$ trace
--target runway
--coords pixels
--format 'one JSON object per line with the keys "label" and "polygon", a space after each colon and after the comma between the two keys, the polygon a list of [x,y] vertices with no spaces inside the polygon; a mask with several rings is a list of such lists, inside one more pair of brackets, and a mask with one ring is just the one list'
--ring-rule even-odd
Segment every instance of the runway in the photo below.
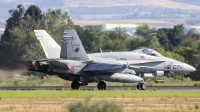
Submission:
{"label": "runway", "polygon": [[[71,90],[71,87],[69,86],[0,86],[0,90]],[[146,90],[200,90],[200,87],[196,86],[147,86]],[[130,87],[132,86],[108,86],[107,85],[106,90],[125,90],[132,89],[130,90],[135,90],[138,89],[134,86]],[[81,90],[97,90],[97,87],[95,86],[82,86],[78,89]]]}

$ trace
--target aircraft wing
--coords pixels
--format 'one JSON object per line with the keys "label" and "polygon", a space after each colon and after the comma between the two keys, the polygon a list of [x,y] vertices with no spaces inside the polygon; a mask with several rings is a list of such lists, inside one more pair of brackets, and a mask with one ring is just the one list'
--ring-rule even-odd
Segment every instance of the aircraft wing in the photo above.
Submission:
{"label": "aircraft wing", "polygon": [[82,70],[83,71],[88,72],[103,71],[105,72],[111,70],[115,70],[127,67],[123,64],[119,63],[116,61],[114,60],[105,62],[107,61],[103,60],[101,61],[92,61],[85,66]]}
{"label": "aircraft wing", "polygon": [[111,61],[104,60],[100,60],[96,61],[89,61],[84,63],[89,63],[81,70],[87,72],[102,71],[107,72],[105,71],[114,70],[125,68],[136,70],[136,69],[151,70],[153,71],[154,70],[154,66],[158,64],[165,62],[163,61],[151,61],[139,62],[135,62],[130,64],[126,63],[126,64],[118,62],[120,61],[114,60],[109,60]]}
{"label": "aircraft wing", "polygon": [[91,63],[93,64],[89,64],[84,68],[81,70],[87,72],[92,71],[90,72],[95,71],[106,71],[110,70],[119,69],[124,67],[124,65],[115,65],[107,64],[103,64]]}

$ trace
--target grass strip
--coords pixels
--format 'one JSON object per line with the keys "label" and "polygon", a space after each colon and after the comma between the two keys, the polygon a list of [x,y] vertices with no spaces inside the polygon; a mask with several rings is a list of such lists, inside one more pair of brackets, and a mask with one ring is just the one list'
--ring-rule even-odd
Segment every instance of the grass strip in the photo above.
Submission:
{"label": "grass strip", "polygon": [[25,91],[19,90],[15,91],[1,90],[0,93],[0,99],[10,99],[29,98],[82,98],[86,97],[101,98],[200,98],[200,91],[198,90],[179,90],[181,91],[165,90],[160,91],[152,90],[141,91],[139,90],[113,90],[103,91],[95,90],[91,91],[77,90],[63,90],[59,91],[55,90],[41,90]]}

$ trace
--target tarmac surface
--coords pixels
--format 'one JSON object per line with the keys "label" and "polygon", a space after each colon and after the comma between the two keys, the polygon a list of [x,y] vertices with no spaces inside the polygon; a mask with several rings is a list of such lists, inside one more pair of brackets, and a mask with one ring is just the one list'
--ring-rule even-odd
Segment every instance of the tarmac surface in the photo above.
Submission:
{"label": "tarmac surface", "polygon": [[[0,86],[0,90],[64,90],[62,89],[67,90],[71,90],[71,86]],[[200,87],[196,86],[147,86],[146,90],[200,90]],[[108,86],[107,85],[106,90],[128,90],[126,89],[136,90],[137,88],[133,86],[132,87],[130,86]],[[80,86],[79,90],[97,90],[97,87],[95,86]]]}

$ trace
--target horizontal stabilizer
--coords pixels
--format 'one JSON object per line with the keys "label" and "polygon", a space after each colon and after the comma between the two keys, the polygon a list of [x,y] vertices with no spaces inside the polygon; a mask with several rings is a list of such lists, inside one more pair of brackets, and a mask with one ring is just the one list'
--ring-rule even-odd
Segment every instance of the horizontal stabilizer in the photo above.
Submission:
{"label": "horizontal stabilizer", "polygon": [[59,67],[59,68],[69,70],[69,69],[68,65],[58,60],[54,60],[46,62],[49,63],[54,66]]}

